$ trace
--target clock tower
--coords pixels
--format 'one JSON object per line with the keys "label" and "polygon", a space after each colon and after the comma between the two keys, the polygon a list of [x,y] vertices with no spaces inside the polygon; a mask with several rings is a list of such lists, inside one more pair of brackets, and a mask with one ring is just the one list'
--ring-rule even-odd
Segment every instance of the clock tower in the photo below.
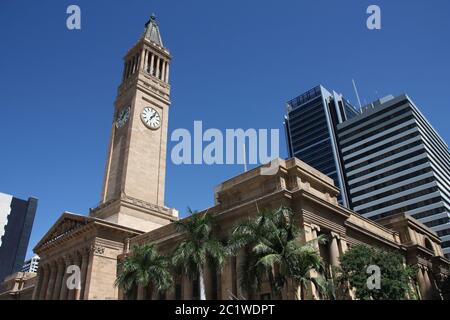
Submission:
{"label": "clock tower", "polygon": [[118,89],[118,95],[115,102],[114,114],[104,178],[103,189],[99,206],[90,210],[90,216],[102,219],[139,230],[149,231],[178,219],[178,212],[174,209],[165,208],[164,202],[167,136],[170,99],[169,68],[171,57],[169,51],[164,47],[156,19],[153,15],[146,24],[143,34],[138,41],[127,53],[124,58],[124,67],[122,81]]}

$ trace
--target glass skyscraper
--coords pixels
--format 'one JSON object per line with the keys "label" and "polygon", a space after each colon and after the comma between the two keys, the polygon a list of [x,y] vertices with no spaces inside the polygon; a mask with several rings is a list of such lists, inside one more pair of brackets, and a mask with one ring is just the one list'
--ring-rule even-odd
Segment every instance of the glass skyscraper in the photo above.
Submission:
{"label": "glass skyscraper", "polygon": [[373,220],[384,218],[399,213],[406,213],[428,226],[441,237],[443,251],[446,257],[450,257],[450,153],[447,145],[407,95],[385,97],[365,106],[360,113],[345,99],[334,91],[330,91],[321,86],[317,86],[287,103],[287,113],[285,117],[286,140],[290,157],[297,157],[333,179],[336,185],[341,191],[339,203]]}
{"label": "glass skyscraper", "polygon": [[358,115],[358,111],[341,95],[333,91],[329,91],[320,85],[287,102],[287,112],[285,118],[285,126],[288,150],[290,157],[296,157],[332,178],[337,186],[341,191],[338,201],[343,206],[349,207],[349,202],[342,162],[340,157],[339,146],[337,139],[337,125]]}
{"label": "glass skyscraper", "polygon": [[362,114],[338,125],[338,137],[348,188],[351,208],[364,216],[375,220],[399,213],[406,213],[417,219],[436,232],[441,237],[443,253],[450,258],[450,156],[448,146],[407,95],[395,97],[390,96],[379,100],[364,108]]}
{"label": "glass skyscraper", "polygon": [[7,194],[0,193],[0,283],[7,276],[13,273],[21,270],[25,259],[26,253],[37,207],[38,200],[32,197],[27,200],[23,200]]}

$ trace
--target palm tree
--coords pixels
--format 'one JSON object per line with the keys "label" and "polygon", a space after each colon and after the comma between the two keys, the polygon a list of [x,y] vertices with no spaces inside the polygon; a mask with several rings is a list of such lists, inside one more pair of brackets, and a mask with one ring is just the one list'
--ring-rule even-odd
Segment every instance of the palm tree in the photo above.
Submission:
{"label": "palm tree", "polygon": [[217,239],[213,235],[214,217],[205,213],[199,214],[188,208],[191,217],[182,220],[174,222],[178,232],[184,234],[185,238],[176,248],[172,257],[172,262],[175,267],[179,268],[191,279],[198,277],[199,281],[200,300],[206,300],[205,284],[204,279],[204,270],[208,267],[208,263],[212,264],[216,269],[220,270],[223,266],[227,252],[226,247]]}
{"label": "palm tree", "polygon": [[273,297],[280,298],[281,289],[285,287],[289,291],[289,286],[294,285],[293,289],[300,286],[303,300],[307,283],[315,283],[318,290],[322,288],[320,279],[310,276],[312,270],[321,270],[322,261],[315,244],[323,242],[323,237],[301,244],[299,240],[301,232],[297,226],[295,216],[290,208],[281,207],[273,212],[267,210],[260,212],[253,218],[248,218],[237,225],[232,232],[229,247],[234,252],[244,247],[248,249],[245,262],[241,267],[242,276],[240,280],[241,287],[250,295],[259,288],[265,276],[268,278]]}
{"label": "palm tree", "polygon": [[[297,251],[294,253],[293,264],[289,271],[289,275],[293,281],[300,290],[300,296],[301,300],[305,300],[306,296],[306,292],[308,284],[314,284],[318,291],[328,296],[326,298],[333,299],[332,293],[335,291],[332,287],[333,283],[328,281],[321,275],[312,276],[310,271],[314,270],[319,272],[323,271],[323,265],[322,260],[315,247],[309,243],[307,244],[298,246],[293,250]],[[320,238],[319,242],[323,240]]]}
{"label": "palm tree", "polygon": [[166,257],[159,254],[154,246],[147,243],[146,245],[134,246],[129,256],[124,261],[119,264],[119,272],[115,282],[115,286],[123,290],[125,294],[128,294],[136,289],[140,286],[144,288],[149,286],[159,292],[164,292],[172,286],[173,281],[170,269],[170,262]]}
{"label": "palm tree", "polygon": [[246,252],[242,265],[238,266],[240,269],[241,278],[239,280],[239,284],[244,291],[251,297],[259,289],[266,276],[268,278],[272,294],[274,297],[276,295],[275,282],[272,270],[269,271],[260,264],[256,264],[260,257],[252,248],[258,244],[267,241],[267,233],[269,230],[269,222],[272,212],[265,210],[260,212],[254,217],[244,219],[237,224],[232,232],[228,245],[230,252],[237,254],[240,249],[244,248]]}

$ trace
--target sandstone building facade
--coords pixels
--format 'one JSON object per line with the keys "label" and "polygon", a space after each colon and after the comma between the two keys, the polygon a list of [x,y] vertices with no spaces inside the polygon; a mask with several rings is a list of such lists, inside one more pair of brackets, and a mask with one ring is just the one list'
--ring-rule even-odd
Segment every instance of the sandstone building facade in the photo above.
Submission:
{"label": "sandstone building facade", "polygon": [[[172,222],[178,219],[177,211],[164,206],[164,187],[168,117],[170,102],[169,69],[171,53],[163,46],[158,25],[153,17],[146,24],[144,34],[126,56],[123,77],[115,107],[101,203],[86,216],[65,212],[36,246],[34,250],[41,258],[32,299],[47,300],[124,299],[123,294],[113,285],[117,275],[118,261],[126,257],[135,244],[154,243],[162,253],[170,254],[183,235],[177,233]],[[339,264],[339,256],[353,246],[361,243],[399,251],[404,256],[406,263],[419,266],[417,291],[423,299],[440,298],[437,282],[448,274],[449,262],[443,257],[439,238],[428,228],[406,215],[398,215],[375,222],[367,219],[339,205],[337,199],[339,191],[334,185],[332,179],[295,158],[287,160],[274,159],[271,166],[277,168],[276,174],[266,175],[262,166],[246,172],[220,184],[215,190],[215,205],[203,211],[216,216],[219,222],[215,232],[220,239],[226,240],[232,227],[242,218],[250,216],[265,208],[277,208],[282,205],[290,207],[300,217],[299,223],[304,232],[302,241],[311,240],[324,233],[330,241],[317,247],[326,265],[330,267]],[[206,270],[207,299],[227,299],[233,297],[248,297],[239,287],[239,266],[243,257],[242,253],[228,258],[222,271]],[[148,297],[146,288],[138,288],[138,298],[191,299],[196,297],[196,283],[179,273],[175,286],[164,295]],[[67,286],[73,273],[67,272],[73,265],[79,269],[80,283],[72,287]],[[264,286],[255,298],[271,298],[268,287]],[[312,286],[308,298],[320,298]],[[282,298],[291,299],[295,298],[286,292]]]}
{"label": "sandstone building facade", "polygon": [[[287,160],[273,160],[279,167],[277,175],[264,175],[261,167],[246,172],[219,185],[215,192],[216,205],[201,212],[214,215],[218,218],[216,235],[226,241],[232,229],[240,219],[254,215],[261,209],[276,209],[282,206],[290,207],[299,217],[299,227],[305,231],[303,241],[308,241],[323,235],[330,240],[326,244],[317,246],[327,268],[339,265],[339,257],[354,245],[363,244],[398,251],[404,256],[407,264],[418,266],[416,293],[423,299],[440,299],[438,282],[448,275],[449,262],[443,255],[439,237],[427,227],[407,215],[401,214],[387,218],[377,223],[339,205],[337,200],[338,190],[334,185],[332,179],[295,158]],[[245,255],[241,252],[236,256],[228,259],[222,272],[216,273],[212,270],[208,270],[205,281],[208,299],[227,299],[231,297],[264,299],[271,296],[268,282],[257,296],[249,297],[239,288],[239,267]],[[150,243],[156,244],[161,252],[170,254],[182,237],[175,229],[173,223],[131,239],[131,245]],[[166,294],[166,299],[190,299],[196,296],[192,281],[181,275],[178,279],[178,284]],[[309,298],[320,298],[313,288],[310,288]],[[284,292],[283,299],[295,299],[292,293]],[[137,297],[146,297],[142,292]]]}

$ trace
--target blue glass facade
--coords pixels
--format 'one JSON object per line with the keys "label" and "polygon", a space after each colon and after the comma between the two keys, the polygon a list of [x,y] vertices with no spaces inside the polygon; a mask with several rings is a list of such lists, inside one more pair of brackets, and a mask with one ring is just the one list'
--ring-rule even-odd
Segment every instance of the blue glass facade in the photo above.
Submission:
{"label": "blue glass facade", "polygon": [[0,193],[0,254],[0,283],[5,277],[22,269],[26,254],[30,236],[33,224],[38,202],[36,198],[30,198],[26,200],[19,199],[7,194]]}
{"label": "blue glass facade", "polygon": [[344,99],[341,95],[333,91],[332,93],[320,85],[291,100],[287,104],[287,113],[285,117],[285,124],[288,149],[290,157],[296,157],[332,178],[337,186],[341,191],[338,201],[342,205],[349,207],[346,185],[342,168],[342,163],[340,155],[336,132],[336,125],[359,114],[349,102]]}

